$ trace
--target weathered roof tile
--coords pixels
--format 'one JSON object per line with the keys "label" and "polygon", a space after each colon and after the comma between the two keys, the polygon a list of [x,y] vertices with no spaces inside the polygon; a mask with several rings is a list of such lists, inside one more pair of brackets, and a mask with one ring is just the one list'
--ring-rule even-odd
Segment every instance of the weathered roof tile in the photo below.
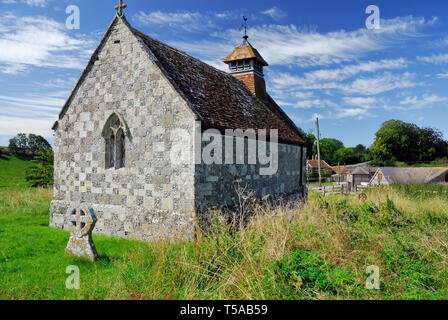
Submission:
{"label": "weathered roof tile", "polygon": [[302,134],[271,97],[264,102],[253,95],[244,82],[197,59],[158,40],[154,39],[135,29],[131,30],[139,37],[157,59],[161,66],[186,98],[196,113],[200,116],[204,127],[210,127],[218,129],[240,129],[244,130],[251,129],[259,130],[264,129],[268,130],[278,129],[279,137],[279,142],[297,145],[304,145],[305,141]]}

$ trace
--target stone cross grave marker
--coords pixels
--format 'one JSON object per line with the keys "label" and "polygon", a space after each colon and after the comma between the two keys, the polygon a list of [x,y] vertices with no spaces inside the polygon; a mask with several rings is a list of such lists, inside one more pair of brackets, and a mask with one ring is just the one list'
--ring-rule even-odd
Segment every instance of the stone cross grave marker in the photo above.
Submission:
{"label": "stone cross grave marker", "polygon": [[82,203],[75,207],[70,207],[67,213],[69,224],[69,229],[71,233],[69,241],[66,250],[69,253],[80,257],[84,257],[94,261],[98,259],[98,255],[92,239],[92,233],[97,221],[94,211],[86,203]]}

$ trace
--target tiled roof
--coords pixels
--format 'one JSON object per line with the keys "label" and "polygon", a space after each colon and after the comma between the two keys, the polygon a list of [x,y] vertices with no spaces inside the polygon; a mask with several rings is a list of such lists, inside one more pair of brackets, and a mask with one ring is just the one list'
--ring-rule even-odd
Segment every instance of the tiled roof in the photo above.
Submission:
{"label": "tiled roof", "polygon": [[255,58],[265,66],[268,66],[268,64],[262,57],[256,49],[245,39],[242,44],[235,48],[224,60],[225,63],[228,63],[232,61],[236,61],[241,60]]}
{"label": "tiled roof", "polygon": [[334,173],[337,174],[349,174],[350,172],[350,170],[345,166],[336,166],[332,167]]}
{"label": "tiled roof", "polygon": [[[311,166],[313,168],[318,168],[319,162],[318,160],[308,160],[307,162],[307,166]],[[323,160],[321,160],[321,169],[327,169],[325,168],[332,169],[330,165]]]}
{"label": "tiled roof", "polygon": [[414,168],[392,167],[383,167],[378,169],[381,171],[385,179],[390,183],[397,183],[401,184],[410,183],[428,183],[444,174],[448,174],[448,168]]}
{"label": "tiled roof", "polygon": [[171,47],[164,43],[150,37],[135,29],[132,29],[133,33],[140,38],[156,58],[156,62],[173,82],[190,104],[194,111],[201,120],[204,128],[229,129],[253,129],[257,130],[266,129],[278,129],[279,137],[279,142],[295,145],[305,145],[305,140],[301,133],[293,123],[273,100],[268,96],[269,101],[264,102],[253,95],[242,81],[229,74],[219,70],[181,51]]}
{"label": "tiled roof", "polygon": [[354,175],[369,175],[370,173],[368,168],[366,167],[359,167],[355,169],[354,169],[351,174]]}

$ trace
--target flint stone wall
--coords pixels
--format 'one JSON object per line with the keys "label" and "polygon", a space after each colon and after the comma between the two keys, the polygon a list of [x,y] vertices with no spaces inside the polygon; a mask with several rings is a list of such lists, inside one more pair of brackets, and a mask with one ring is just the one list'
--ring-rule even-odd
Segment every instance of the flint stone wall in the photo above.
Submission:
{"label": "flint stone wall", "polygon": [[[251,195],[256,198],[273,200],[281,198],[286,201],[293,200],[303,200],[307,196],[305,167],[306,163],[306,148],[304,147],[282,144],[277,144],[278,148],[278,169],[274,175],[260,175],[260,169],[269,167],[269,165],[261,165],[257,154],[257,164],[248,164],[248,139],[245,143],[244,155],[246,164],[237,164],[236,155],[236,141],[242,138],[234,138],[233,141],[234,146],[233,150],[233,164],[216,164],[208,165],[204,164],[196,165],[195,178],[195,195],[196,209],[200,212],[208,211],[206,209],[214,208],[218,209],[223,206],[231,208],[238,207],[238,194]],[[225,159],[225,140],[229,138],[221,136],[222,146],[223,162]],[[270,154],[269,142],[267,144],[268,155]],[[203,144],[203,148],[207,144]]]}
{"label": "flint stone wall", "polygon": [[[183,129],[193,135],[195,117],[185,102],[162,73],[139,42],[118,18],[98,55],[98,60],[93,64],[69,103],[66,113],[59,123],[55,133],[55,171],[54,200],[51,205],[51,226],[68,230],[68,221],[65,217],[67,209],[73,204],[84,201],[93,208],[98,218],[95,233],[147,241],[159,237],[175,237],[190,238],[195,234],[194,211],[194,165],[172,167],[170,159],[173,129]],[[105,140],[103,134],[104,125],[115,112],[126,126],[126,167],[119,170],[105,169]]]}

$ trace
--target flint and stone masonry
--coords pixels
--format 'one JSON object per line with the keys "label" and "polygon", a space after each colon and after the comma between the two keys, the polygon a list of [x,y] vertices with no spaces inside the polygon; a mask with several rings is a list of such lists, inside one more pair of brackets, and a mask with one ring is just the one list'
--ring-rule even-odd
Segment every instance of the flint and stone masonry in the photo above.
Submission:
{"label": "flint and stone masonry", "polygon": [[[131,27],[123,16],[116,15],[54,125],[55,139],[55,165],[54,198],[52,202],[50,223],[52,227],[69,230],[70,220],[66,213],[81,203],[87,204],[95,213],[97,221],[94,233],[146,241],[177,238],[189,239],[195,236],[197,215],[206,214],[207,208],[218,208],[224,205],[231,206],[235,198],[235,184],[246,185],[257,197],[291,195],[301,198],[306,197],[305,176],[306,151],[300,133],[278,109],[272,110],[256,98],[241,81],[226,73],[217,70],[184,53],[146,36]],[[183,140],[175,134],[181,129],[192,137],[196,136],[195,125],[200,120],[206,127],[245,129],[265,129],[268,123],[279,129],[279,170],[274,176],[259,176],[259,165],[210,165],[190,163],[173,165],[171,155],[174,141]],[[120,168],[110,167],[111,150],[108,141],[110,119],[120,122],[124,133],[123,146],[124,165]],[[249,118],[243,123],[238,112],[253,118],[258,113],[256,120]],[[265,115],[266,121],[258,124],[263,118],[260,114]],[[238,118],[239,123],[231,123],[234,118]],[[195,149],[192,138],[190,149]],[[225,98],[221,92],[228,92]]]}

